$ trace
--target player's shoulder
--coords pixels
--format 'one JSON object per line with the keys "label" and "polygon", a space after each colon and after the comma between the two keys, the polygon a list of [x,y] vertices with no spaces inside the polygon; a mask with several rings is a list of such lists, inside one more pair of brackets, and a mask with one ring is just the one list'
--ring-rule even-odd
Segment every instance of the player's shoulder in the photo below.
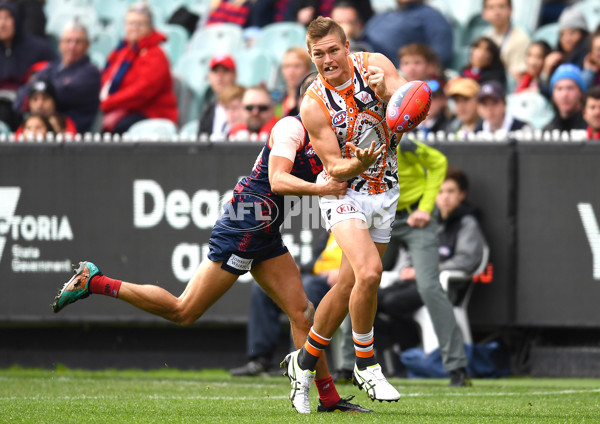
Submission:
{"label": "player's shoulder", "polygon": [[277,121],[274,127],[278,131],[296,131],[300,128],[304,132],[304,127],[301,121],[298,117],[294,116],[286,116]]}

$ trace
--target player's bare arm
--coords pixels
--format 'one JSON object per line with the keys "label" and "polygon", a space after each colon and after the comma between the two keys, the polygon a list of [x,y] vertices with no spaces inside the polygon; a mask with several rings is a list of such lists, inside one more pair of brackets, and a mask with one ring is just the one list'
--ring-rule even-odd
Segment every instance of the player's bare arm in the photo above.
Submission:
{"label": "player's bare arm", "polygon": [[345,194],[348,183],[331,179],[324,184],[320,183],[311,183],[301,179],[291,174],[293,166],[293,162],[286,158],[278,156],[269,156],[269,179],[272,190],[276,193],[284,195],[315,195],[324,196],[328,195],[341,196]]}
{"label": "player's bare arm", "polygon": [[[334,178],[341,181],[348,179],[361,174],[367,170],[375,161],[361,161],[358,157],[346,158],[342,157],[337,138],[334,133],[328,120],[318,103],[310,97],[306,97],[303,101],[301,107],[301,117],[308,132],[313,146],[328,173]],[[381,154],[381,149],[376,149],[370,153],[374,155],[378,150]],[[363,157],[366,152],[362,149],[358,149]]]}
{"label": "player's bare arm", "polygon": [[369,65],[367,69],[369,73],[368,81],[370,86],[380,98],[387,102],[388,102],[395,91],[401,86],[407,82],[402,76],[400,76],[396,68],[390,60],[385,56],[379,53],[369,53]]}

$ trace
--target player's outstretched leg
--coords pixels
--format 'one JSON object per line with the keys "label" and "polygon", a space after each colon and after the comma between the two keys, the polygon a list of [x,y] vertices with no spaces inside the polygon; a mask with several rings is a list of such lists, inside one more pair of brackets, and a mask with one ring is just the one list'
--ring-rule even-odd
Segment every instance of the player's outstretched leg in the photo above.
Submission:
{"label": "player's outstretched leg", "polygon": [[69,304],[76,302],[76,301],[87,297],[91,294],[90,287],[90,282],[93,276],[101,276],[102,274],[98,268],[93,263],[86,261],[82,261],[74,270],[74,274],[68,282],[66,282],[55,298],[52,304],[53,311],[57,313]]}

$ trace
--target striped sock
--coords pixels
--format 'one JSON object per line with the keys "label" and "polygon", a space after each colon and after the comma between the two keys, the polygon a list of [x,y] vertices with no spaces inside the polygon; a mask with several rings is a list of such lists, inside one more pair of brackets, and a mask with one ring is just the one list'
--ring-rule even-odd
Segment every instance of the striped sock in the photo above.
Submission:
{"label": "striped sock", "polygon": [[317,334],[312,327],[311,327],[305,344],[301,350],[298,359],[298,364],[302,369],[314,371],[318,360],[325,348],[329,345],[331,338],[325,338]]}
{"label": "striped sock", "polygon": [[356,355],[356,364],[359,370],[362,370],[369,366],[374,365],[377,363],[374,353],[374,338],[373,336],[374,332],[372,328],[369,333],[363,334],[357,333],[352,331]]}

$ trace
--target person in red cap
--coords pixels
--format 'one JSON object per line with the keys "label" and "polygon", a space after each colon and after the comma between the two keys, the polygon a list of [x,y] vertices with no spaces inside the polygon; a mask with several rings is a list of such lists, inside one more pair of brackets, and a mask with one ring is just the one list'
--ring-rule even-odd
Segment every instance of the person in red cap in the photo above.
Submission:
{"label": "person in red cap", "polygon": [[207,92],[204,101],[205,105],[200,113],[199,122],[199,134],[212,134],[215,140],[225,139],[226,135],[225,130],[227,126],[225,107],[217,100],[225,89],[234,85],[237,77],[235,63],[232,57],[226,54],[219,54],[212,57],[209,64],[210,70],[208,77],[210,88]]}

